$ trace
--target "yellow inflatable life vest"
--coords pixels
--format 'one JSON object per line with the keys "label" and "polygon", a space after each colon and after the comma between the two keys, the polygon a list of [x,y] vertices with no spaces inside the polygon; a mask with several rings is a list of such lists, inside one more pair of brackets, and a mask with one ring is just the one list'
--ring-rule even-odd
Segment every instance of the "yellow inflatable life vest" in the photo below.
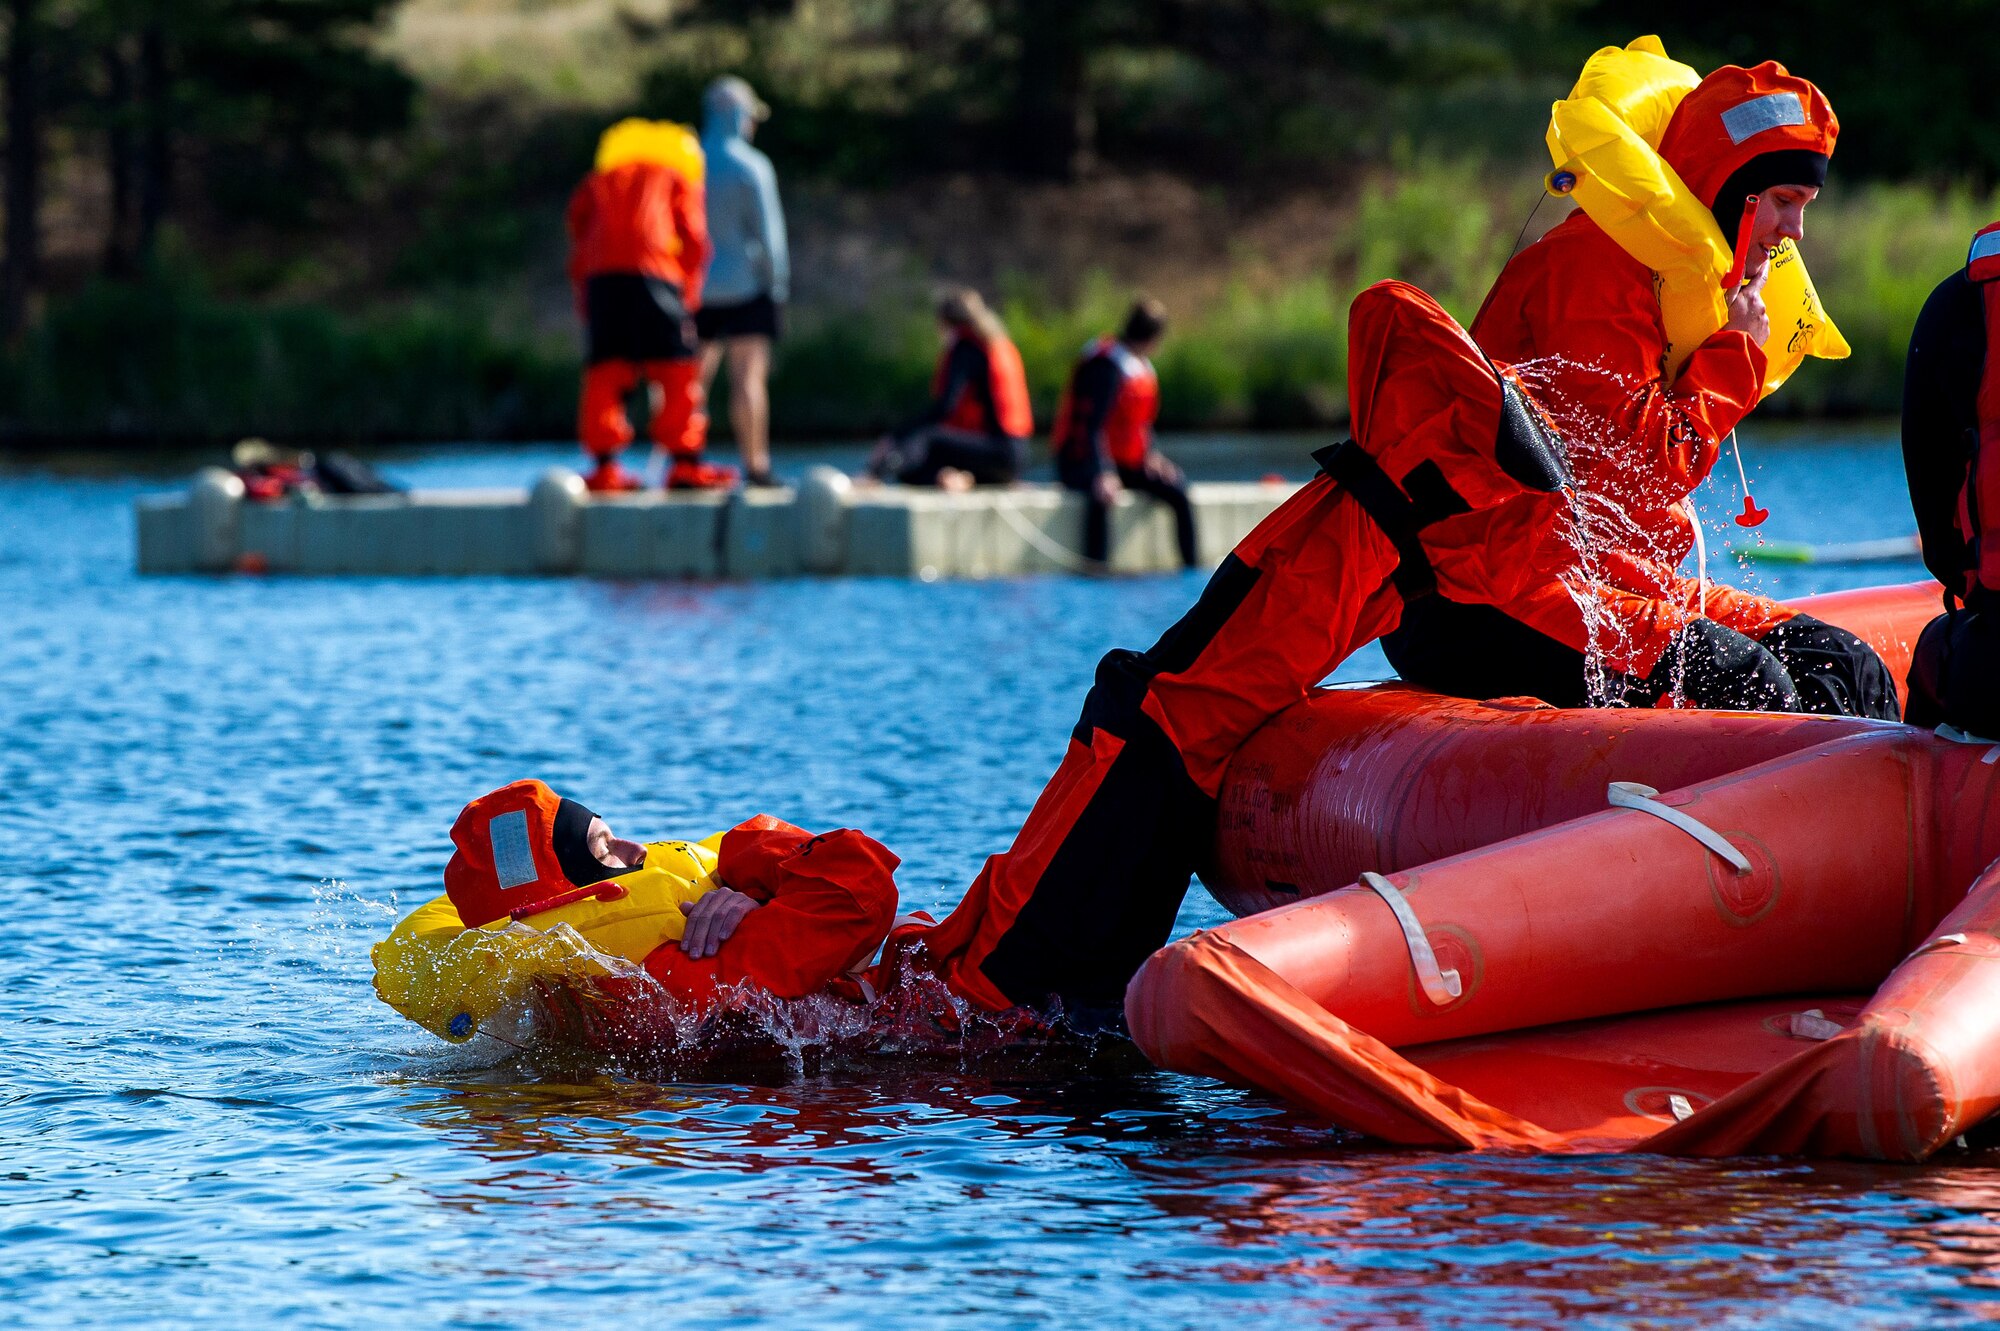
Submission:
{"label": "yellow inflatable life vest", "polygon": [[[1548,178],[1551,192],[1572,194],[1585,212],[1630,255],[1655,272],[1668,346],[1666,373],[1675,376],[1694,349],[1728,322],[1722,281],[1734,265],[1734,254],[1710,210],[1656,151],[1674,110],[1701,79],[1693,68],[1668,58],[1658,36],[1644,36],[1624,48],[1605,47],[1590,57],[1568,99],[1553,104],[1547,142],[1556,169]],[[1807,355],[1823,359],[1846,359],[1851,349],[1824,310],[1796,247],[1788,239],[1773,254],[1763,296],[1771,323],[1763,397],[1781,387]]]}
{"label": "yellow inflatable life vest", "polygon": [[701,184],[705,175],[705,159],[697,137],[689,127],[674,122],[627,118],[611,126],[600,138],[594,166],[597,171],[606,171],[635,162],[648,162],[667,166],[693,185]]}
{"label": "yellow inflatable life vest", "polygon": [[477,928],[466,928],[446,895],[420,906],[372,949],[377,996],[411,1020],[454,1044],[470,1040],[484,1023],[517,1000],[534,980],[580,979],[626,972],[661,944],[682,938],[686,918],[680,908],[718,886],[714,875],[723,833],[699,842],[664,841],[647,844],[645,866],[607,881],[623,888],[625,894],[609,902],[592,896],[518,921],[502,920]]}

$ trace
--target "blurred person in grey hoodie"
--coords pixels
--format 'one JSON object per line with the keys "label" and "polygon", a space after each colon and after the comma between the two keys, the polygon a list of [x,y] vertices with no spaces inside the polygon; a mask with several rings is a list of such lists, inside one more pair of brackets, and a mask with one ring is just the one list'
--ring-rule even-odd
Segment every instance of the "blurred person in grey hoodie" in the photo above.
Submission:
{"label": "blurred person in grey hoodie", "polygon": [[773,344],[781,332],[783,307],[789,295],[789,259],[785,224],[772,165],[767,156],[749,143],[758,124],[769,116],[769,109],[742,78],[731,75],[715,79],[704,92],[701,142],[707,165],[706,200],[708,226],[714,249],[706,281],[704,305],[696,314],[704,392],[726,359],[730,379],[729,418],[741,453],[748,485],[775,485],[770,467],[768,378]]}

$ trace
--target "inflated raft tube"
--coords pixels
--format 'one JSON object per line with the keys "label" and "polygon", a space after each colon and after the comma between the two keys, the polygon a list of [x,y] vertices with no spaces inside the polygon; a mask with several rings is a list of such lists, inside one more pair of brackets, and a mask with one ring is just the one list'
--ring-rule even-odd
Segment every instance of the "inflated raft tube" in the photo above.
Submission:
{"label": "inflated raft tube", "polygon": [[[1669,341],[1667,373],[1675,375],[1695,348],[1725,325],[1728,315],[1723,284],[1737,258],[1710,210],[1659,154],[1658,147],[1676,107],[1701,82],[1696,70],[1668,57],[1658,36],[1645,36],[1623,48],[1607,47],[1590,56],[1568,98],[1553,104],[1546,140],[1555,168],[1547,178],[1551,192],[1570,196],[1626,252],[1657,274],[1664,330]],[[1773,252],[1763,296],[1770,318],[1764,397],[1783,384],[1805,358],[1844,359],[1851,348],[1822,307],[1798,249],[1787,239]]]}
{"label": "inflated raft tube", "polygon": [[[1355,883],[1362,872],[1403,870],[1598,811],[1612,780],[1674,790],[1884,723],[1792,714],[1631,709],[1596,711],[1552,709],[1534,699],[1463,701],[1398,684],[1322,691],[1261,727],[1234,756],[1220,793],[1215,859],[1200,875],[1214,896],[1240,916]],[[1797,608],[1854,632],[1878,651],[1901,687],[1916,637],[1941,604],[1938,583],[1922,582],[1804,598]]]}
{"label": "inflated raft tube", "polygon": [[448,1041],[462,1043],[511,1022],[538,985],[573,988],[642,977],[640,963],[661,944],[682,938],[686,917],[682,907],[713,889],[722,832],[700,842],[664,841],[647,844],[644,867],[598,883],[587,897],[533,913],[468,929],[448,896],[439,896],[410,913],[372,951],[377,995],[402,1015]]}
{"label": "inflated raft tube", "polygon": [[[1224,794],[1246,779],[1262,782],[1274,809],[1292,796],[1269,760],[1269,738],[1310,714],[1332,714],[1354,746],[1316,781],[1423,807],[1376,811],[1436,840],[1484,803],[1479,793],[1543,782],[1571,785],[1551,803],[1514,802],[1511,814],[1458,833],[1470,841],[1512,820],[1540,828],[1398,872],[1356,872],[1354,885],[1194,936],[1157,953],[1131,982],[1125,1011],[1135,1040],[1161,1066],[1263,1088],[1379,1139],[1408,1145],[1573,1150],[1637,1149],[1699,1154],[1790,1152],[1921,1160],[2000,1106],[2000,853],[2000,746],[1956,743],[1896,724],[1715,714],[1497,709],[1478,719],[1441,699],[1446,725],[1412,729],[1413,691],[1328,691],[1280,716],[1240,754]],[[1656,796],[1633,779],[1642,764],[1740,764]],[[1489,765],[1481,784],[1441,768],[1480,753]],[[1591,812],[1550,824],[1543,820],[1589,790]],[[1463,749],[1447,738],[1476,731],[1480,743]],[[1527,756],[1507,760],[1510,738]],[[1332,856],[1363,854],[1351,841]]]}

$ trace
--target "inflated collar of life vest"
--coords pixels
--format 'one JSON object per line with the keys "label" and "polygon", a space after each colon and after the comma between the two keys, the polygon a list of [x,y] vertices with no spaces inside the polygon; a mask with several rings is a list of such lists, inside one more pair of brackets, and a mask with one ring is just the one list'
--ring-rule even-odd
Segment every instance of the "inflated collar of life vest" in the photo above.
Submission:
{"label": "inflated collar of life vest", "polygon": [[1505,554],[1557,516],[1547,497],[1567,486],[1569,477],[1561,440],[1511,370],[1495,365],[1437,302],[1410,284],[1386,280],[1363,291],[1350,310],[1349,390],[1354,438],[1314,453],[1324,472],[1355,498],[1398,550],[1395,586],[1407,602],[1440,590],[1456,599],[1492,602],[1513,596],[1529,571],[1522,560]]}
{"label": "inflated collar of life vest", "polygon": [[[1669,58],[1657,36],[1646,36],[1623,48],[1605,47],[1590,57],[1568,98],[1554,104],[1546,140],[1556,168],[1547,179],[1552,192],[1569,195],[1628,254],[1657,274],[1663,322],[1668,342],[1666,373],[1675,376],[1694,349],[1728,322],[1725,282],[1737,261],[1732,237],[1716,216],[1741,218],[1743,202],[1728,185],[1731,177],[1767,155],[1780,176],[1799,174],[1799,161],[1783,154],[1831,155],[1839,125],[1822,93],[1771,61],[1749,69],[1726,65],[1703,80],[1692,68]],[[1772,251],[1763,297],[1770,319],[1763,396],[1777,390],[1807,356],[1844,359],[1851,349],[1822,307],[1796,246],[1788,240]]]}

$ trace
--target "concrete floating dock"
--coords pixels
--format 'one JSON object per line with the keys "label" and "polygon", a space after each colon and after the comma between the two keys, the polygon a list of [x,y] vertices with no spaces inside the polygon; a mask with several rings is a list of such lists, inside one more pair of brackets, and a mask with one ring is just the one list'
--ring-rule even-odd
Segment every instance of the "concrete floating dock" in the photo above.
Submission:
{"label": "concrete floating dock", "polygon": [[[249,502],[237,477],[216,468],[203,470],[186,493],[142,498],[137,502],[138,570],[145,574],[247,571],[308,575],[577,575],[611,578],[740,579],[814,574],[974,578],[1081,570],[1082,499],[1053,486],[1031,485],[958,493],[894,486],[858,488],[832,467],[814,467],[797,488],[591,496],[576,473],[553,468],[530,490],[421,491],[381,496],[298,495],[279,502]],[[1191,487],[1204,564],[1212,566],[1297,488],[1290,483],[1200,483]],[[1112,513],[1110,571],[1166,571],[1179,567],[1170,511],[1150,499],[1125,495]]]}

